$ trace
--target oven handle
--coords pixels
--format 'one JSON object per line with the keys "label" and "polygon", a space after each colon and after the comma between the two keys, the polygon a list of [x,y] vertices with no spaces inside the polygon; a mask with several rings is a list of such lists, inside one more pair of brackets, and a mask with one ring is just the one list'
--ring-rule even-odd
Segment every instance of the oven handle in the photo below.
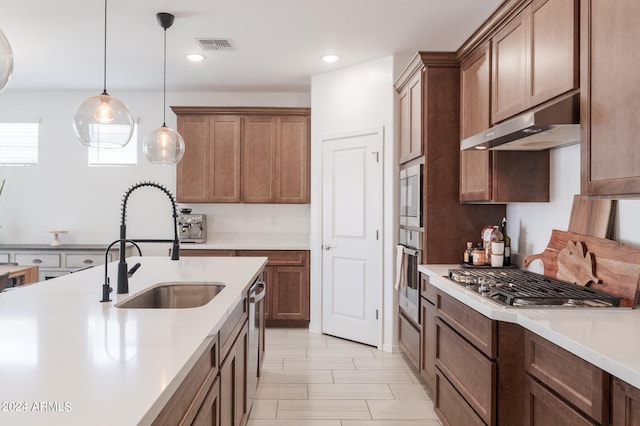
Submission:
{"label": "oven handle", "polygon": [[409,248],[405,246],[404,249],[404,253],[411,256],[419,256],[421,251],[422,250]]}

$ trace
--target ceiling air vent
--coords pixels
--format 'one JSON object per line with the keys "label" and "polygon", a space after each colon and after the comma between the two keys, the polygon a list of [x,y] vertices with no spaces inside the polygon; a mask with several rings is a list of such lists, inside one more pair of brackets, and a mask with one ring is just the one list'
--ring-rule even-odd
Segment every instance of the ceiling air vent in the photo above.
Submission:
{"label": "ceiling air vent", "polygon": [[229,39],[217,38],[198,38],[196,40],[201,50],[232,50],[233,48]]}

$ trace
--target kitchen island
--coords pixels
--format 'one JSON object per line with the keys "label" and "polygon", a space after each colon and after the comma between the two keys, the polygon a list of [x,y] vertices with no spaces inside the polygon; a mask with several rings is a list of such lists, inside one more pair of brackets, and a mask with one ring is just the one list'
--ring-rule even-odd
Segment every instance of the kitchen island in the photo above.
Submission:
{"label": "kitchen island", "polygon": [[[187,375],[210,345],[209,339],[216,335],[234,309],[246,296],[247,287],[259,276],[267,261],[265,257],[242,258],[185,258],[175,262],[163,257],[132,257],[127,259],[130,267],[139,262],[141,267],[129,280],[129,294],[112,294],[112,302],[100,303],[105,268],[98,267],[0,294],[0,378],[0,424],[23,425],[120,425],[151,424],[169,401]],[[122,309],[114,306],[153,285],[164,282],[221,282],[226,286],[215,298],[202,307],[182,309]],[[117,263],[108,265],[111,284],[115,288]]]}

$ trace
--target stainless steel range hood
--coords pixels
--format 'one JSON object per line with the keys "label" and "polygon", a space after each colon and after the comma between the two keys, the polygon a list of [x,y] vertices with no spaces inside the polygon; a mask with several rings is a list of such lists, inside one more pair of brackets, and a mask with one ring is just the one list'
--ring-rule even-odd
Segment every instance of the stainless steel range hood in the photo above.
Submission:
{"label": "stainless steel range hood", "polygon": [[548,102],[497,125],[479,134],[472,136],[461,141],[461,150],[479,149],[519,151],[517,150],[535,151],[574,144],[580,141],[579,93],[575,91],[561,97]]}

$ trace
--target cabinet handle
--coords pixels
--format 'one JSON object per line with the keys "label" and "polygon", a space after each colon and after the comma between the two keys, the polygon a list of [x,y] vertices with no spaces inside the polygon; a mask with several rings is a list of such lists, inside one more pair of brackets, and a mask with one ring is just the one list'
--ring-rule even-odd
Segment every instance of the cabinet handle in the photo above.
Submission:
{"label": "cabinet handle", "polygon": [[42,260],[40,259],[34,259],[33,258],[32,263],[37,264],[43,263],[42,262]]}
{"label": "cabinet handle", "polygon": [[86,259],[82,261],[84,262],[82,263],[87,264],[92,264],[95,262],[91,259]]}

